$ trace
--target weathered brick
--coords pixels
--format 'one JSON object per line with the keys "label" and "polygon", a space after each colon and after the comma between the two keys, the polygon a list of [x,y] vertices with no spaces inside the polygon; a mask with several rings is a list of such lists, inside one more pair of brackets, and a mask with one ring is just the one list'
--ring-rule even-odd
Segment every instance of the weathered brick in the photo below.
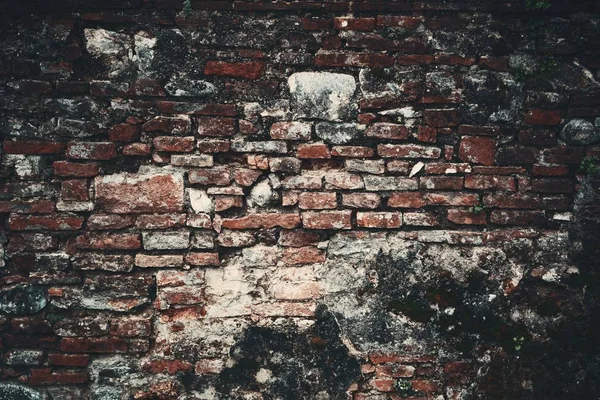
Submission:
{"label": "weathered brick", "polygon": [[227,137],[232,136],[236,133],[237,127],[235,118],[211,117],[198,117],[197,120],[198,126],[197,131],[200,136],[221,137]]}
{"label": "weathered brick", "polygon": [[545,223],[546,219],[544,211],[532,210],[524,211],[526,210],[495,210],[490,213],[490,219],[491,223],[503,225],[519,225],[523,226],[532,225],[537,225]]}
{"label": "weathered brick", "polygon": [[263,213],[259,214],[250,214],[240,218],[231,218],[222,220],[222,227],[229,229],[260,229],[258,228],[268,229],[276,227],[281,227],[287,229],[291,229],[297,227],[300,223],[300,216],[296,213]]}
{"label": "weathered brick", "polygon": [[424,207],[427,203],[424,197],[424,193],[418,192],[394,192],[396,193],[391,193],[388,199],[388,206],[395,208],[419,208]]}
{"label": "weathered brick", "polygon": [[3,143],[3,149],[6,154],[28,154],[32,155],[43,154],[60,154],[64,152],[67,144],[60,142],[41,141],[33,140],[20,140],[16,141],[10,140],[5,140]]}
{"label": "weathered brick", "polygon": [[558,110],[533,109],[525,113],[524,123],[532,125],[556,125],[560,124],[561,120],[561,116]]}
{"label": "weathered brick", "polygon": [[116,147],[114,143],[110,142],[69,142],[66,153],[67,157],[72,159],[93,160],[108,160],[116,157]]}
{"label": "weathered brick", "polygon": [[440,224],[440,221],[437,215],[429,212],[403,212],[403,221],[405,225],[414,226],[436,226]]}
{"label": "weathered brick", "polygon": [[344,17],[335,17],[334,20],[334,28],[337,30],[363,31],[372,31],[375,27],[376,18],[366,18]]}
{"label": "weathered brick", "polygon": [[259,79],[264,74],[265,68],[264,62],[252,61],[254,62],[239,62],[239,63],[220,61],[208,61],[205,67],[204,72],[205,75],[213,75],[237,78],[254,79]]}
{"label": "weathered brick", "polygon": [[326,258],[326,255],[324,251],[312,246],[306,246],[302,247],[289,247],[283,250],[283,256],[281,260],[286,264],[291,265],[296,265],[318,263],[324,262]]}
{"label": "weathered brick", "polygon": [[516,181],[514,177],[508,176],[480,175],[467,175],[465,178],[465,188],[471,189],[484,190],[488,190],[493,189],[497,190],[514,191],[516,190]]}
{"label": "weathered brick", "polygon": [[393,191],[414,190],[418,190],[418,181],[415,179],[397,177],[387,176],[377,176],[367,175],[363,177],[365,185],[365,189],[368,191]]}
{"label": "weathered brick", "polygon": [[420,188],[430,190],[459,190],[463,188],[463,183],[464,177],[436,176],[432,177],[424,177],[420,178]]}
{"label": "weathered brick", "polygon": [[324,144],[315,143],[311,144],[300,144],[297,149],[297,157],[301,159],[326,159],[331,158],[331,154],[328,145]]}
{"label": "weathered brick", "polygon": [[337,198],[336,193],[328,192],[302,192],[299,196],[299,209],[335,209],[337,206]]}
{"label": "weathered brick", "polygon": [[184,193],[182,177],[175,174],[129,174],[125,173],[103,176],[95,178],[95,186],[97,207],[103,211],[124,214],[131,213],[176,212],[182,210]]}
{"label": "weathered brick", "polygon": [[484,137],[466,136],[461,138],[459,152],[459,156],[463,161],[476,163],[486,165],[493,165],[494,161],[496,144],[495,140]]}
{"label": "weathered brick", "polygon": [[362,158],[366,158],[373,157],[374,153],[374,150],[368,147],[360,146],[333,146],[331,150],[331,155],[337,157]]}
{"label": "weathered brick", "polygon": [[210,185],[217,185],[222,186],[229,185],[232,180],[231,174],[228,167],[214,167],[209,169],[198,169],[190,170],[188,176],[189,181],[193,184]]}
{"label": "weathered brick", "polygon": [[448,212],[447,217],[449,221],[457,224],[468,225],[487,225],[486,216],[486,212],[483,211],[477,212],[472,211],[468,209],[449,209]]}
{"label": "weathered brick", "polygon": [[67,230],[78,230],[83,226],[84,218],[74,214],[35,215],[11,214],[8,220],[8,225],[11,230],[19,231],[30,230],[52,230],[56,231]]}
{"label": "weathered brick", "polygon": [[321,212],[302,212],[302,223],[305,229],[351,229],[351,217],[352,213],[349,211],[325,211]]}
{"label": "weathered brick", "polygon": [[312,131],[311,125],[309,123],[297,122],[275,122],[270,129],[270,134],[271,138],[275,139],[288,140],[310,140]]}
{"label": "weathered brick", "polygon": [[381,139],[394,140],[404,140],[408,139],[408,128],[402,125],[389,123],[376,123],[367,128],[364,136],[377,138]]}
{"label": "weathered brick", "polygon": [[153,139],[153,145],[156,151],[173,152],[192,152],[195,147],[195,137],[180,137],[164,136],[160,136]]}
{"label": "weathered brick", "polygon": [[380,156],[384,158],[417,158],[432,159],[439,158],[441,154],[441,150],[439,148],[435,147],[407,144],[403,145],[398,145],[386,144],[377,146],[377,151]]}
{"label": "weathered brick", "polygon": [[357,212],[356,219],[358,227],[373,228],[399,228],[402,224],[402,213],[396,212]]}
{"label": "weathered brick", "polygon": [[77,248],[82,249],[108,250],[112,249],[117,250],[135,250],[141,248],[142,245],[140,235],[133,233],[89,233],[77,237],[76,242]]}
{"label": "weathered brick", "polygon": [[428,126],[437,127],[450,127],[459,125],[460,118],[459,111],[455,109],[430,109],[423,112],[424,121]]}
{"label": "weathered brick", "polygon": [[100,172],[100,168],[98,164],[94,163],[77,163],[65,161],[57,161],[53,163],[54,174],[58,176],[65,177],[92,177],[97,176]]}

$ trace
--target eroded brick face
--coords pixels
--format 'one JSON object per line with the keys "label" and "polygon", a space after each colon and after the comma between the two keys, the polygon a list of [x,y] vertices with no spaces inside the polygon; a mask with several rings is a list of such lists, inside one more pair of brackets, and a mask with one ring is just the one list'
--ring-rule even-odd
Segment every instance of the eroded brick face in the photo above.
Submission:
{"label": "eroded brick face", "polygon": [[588,1],[307,1],[71,1],[7,5],[0,19],[0,164],[0,399],[327,399],[598,398],[597,356],[598,280],[599,182],[596,173],[600,149],[599,16],[600,8]]}

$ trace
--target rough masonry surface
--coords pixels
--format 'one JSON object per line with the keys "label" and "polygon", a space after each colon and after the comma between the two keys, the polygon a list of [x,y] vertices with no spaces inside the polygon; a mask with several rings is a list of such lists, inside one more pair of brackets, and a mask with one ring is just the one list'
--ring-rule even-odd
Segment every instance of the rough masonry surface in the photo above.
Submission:
{"label": "rough masonry surface", "polygon": [[285,1],[60,0],[15,2],[1,1],[0,49],[0,400],[310,399],[395,400],[406,399],[591,399],[600,397],[600,245],[600,164],[600,9],[596,1],[523,1],[293,0]]}

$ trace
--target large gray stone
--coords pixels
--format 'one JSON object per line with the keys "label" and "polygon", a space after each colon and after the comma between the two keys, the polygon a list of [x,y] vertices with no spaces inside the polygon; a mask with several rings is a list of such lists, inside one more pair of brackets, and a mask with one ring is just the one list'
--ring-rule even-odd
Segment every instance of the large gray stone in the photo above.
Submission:
{"label": "large gray stone", "polygon": [[560,133],[561,137],[570,144],[579,145],[588,145],[600,141],[600,129],[594,127],[592,123],[583,119],[573,119],[565,125]]}
{"label": "large gray stone", "polygon": [[356,90],[356,83],[354,79],[351,75],[331,73],[327,72],[300,72],[292,75],[288,78],[288,82],[292,103],[292,108],[295,118],[312,118],[333,121],[337,121],[351,119],[357,108],[354,98],[354,94]]}
{"label": "large gray stone", "polygon": [[21,315],[33,314],[43,309],[47,303],[47,296],[45,290],[36,286],[17,286],[1,293],[0,294],[0,311],[10,314]]}
{"label": "large gray stone", "polygon": [[32,389],[22,385],[10,383],[0,383],[0,399],[5,400],[43,400],[44,398],[42,394]]}
{"label": "large gray stone", "polygon": [[339,145],[342,144],[346,144],[351,142],[362,136],[366,128],[365,125],[350,123],[328,123],[324,122],[322,123],[318,123],[315,128],[318,137],[328,143]]}

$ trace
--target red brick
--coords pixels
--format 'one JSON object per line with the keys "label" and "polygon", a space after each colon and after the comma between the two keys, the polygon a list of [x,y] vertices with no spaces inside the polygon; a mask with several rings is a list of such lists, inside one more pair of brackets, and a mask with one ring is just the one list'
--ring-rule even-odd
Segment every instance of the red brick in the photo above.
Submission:
{"label": "red brick", "polygon": [[337,30],[360,31],[370,31],[374,30],[376,21],[375,18],[365,18],[343,17],[335,17],[334,20],[334,28]]}
{"label": "red brick", "polygon": [[7,154],[27,154],[31,155],[52,154],[62,154],[65,150],[65,143],[59,142],[50,142],[34,140],[20,140],[16,141],[6,140],[3,143],[4,152]]}
{"label": "red brick", "polygon": [[61,371],[54,372],[50,369],[32,369],[27,381],[28,384],[33,385],[42,385],[57,384],[61,385],[72,384],[81,384],[86,383],[89,379],[87,372]]}
{"label": "red brick", "polygon": [[306,231],[301,229],[297,229],[295,230],[282,230],[280,233],[278,244],[282,246],[298,247],[302,247],[310,245],[316,243],[321,239],[318,233],[310,231]]}
{"label": "red brick", "polygon": [[197,145],[199,153],[217,153],[228,152],[230,149],[230,140],[224,140],[212,139],[210,140],[199,140]]}
{"label": "red brick", "polygon": [[65,177],[94,177],[100,173],[100,168],[98,164],[94,163],[76,163],[65,161],[57,161],[53,163],[54,174],[58,176]]}
{"label": "red brick", "polygon": [[534,210],[530,211],[518,210],[493,210],[490,215],[490,219],[491,223],[503,225],[519,225],[523,226],[544,224],[546,220],[544,211],[540,211]]}
{"label": "red brick", "polygon": [[190,252],[185,257],[185,263],[190,265],[197,266],[220,266],[219,253],[212,253]]}
{"label": "red brick", "polygon": [[471,162],[486,165],[493,165],[494,161],[496,144],[495,140],[484,137],[475,137],[465,136],[461,138],[459,152],[460,159],[466,162]]}
{"label": "red brick", "polygon": [[60,350],[64,352],[81,353],[123,353],[127,351],[127,343],[124,339],[118,338],[82,338],[71,337],[67,338],[62,338],[60,342]]}
{"label": "red brick", "polygon": [[420,192],[395,192],[390,195],[388,202],[388,206],[395,208],[419,208],[424,207],[427,203],[424,198],[424,194]]}
{"label": "red brick", "polygon": [[84,235],[77,237],[76,242],[77,248],[84,249],[89,249],[108,250],[112,249],[119,250],[135,250],[141,248],[141,239],[139,234],[133,233],[87,233]]}
{"label": "red brick", "polygon": [[441,150],[436,147],[407,144],[398,145],[386,144],[381,144],[377,146],[377,151],[380,156],[384,158],[419,158],[432,159],[439,158],[441,154]]}
{"label": "red brick", "polygon": [[303,226],[307,229],[351,229],[351,211],[328,211],[324,212],[306,212],[302,213],[302,220]]}
{"label": "red brick", "polygon": [[452,177],[448,176],[435,176],[431,177],[424,177],[420,178],[420,189],[437,190],[459,190],[463,188],[463,182],[464,178],[455,176]]}
{"label": "red brick", "polygon": [[519,133],[519,142],[524,145],[533,146],[551,146],[556,145],[557,141],[557,137],[556,133],[550,130],[541,129],[528,129],[526,130],[521,130]]}
{"label": "red brick", "polygon": [[563,176],[568,175],[569,171],[569,167],[566,165],[549,165],[537,164],[533,166],[532,171],[533,175],[542,176]]}
{"label": "red brick", "polygon": [[323,18],[301,18],[300,23],[303,30],[310,31],[321,31],[330,29],[332,27],[332,23],[331,19]]}
{"label": "red brick", "polygon": [[540,155],[540,150],[535,148],[530,147],[518,146],[507,146],[499,149],[496,156],[496,160],[497,164],[502,165],[529,164],[533,164],[539,161]]}
{"label": "red brick", "polygon": [[395,391],[395,385],[396,381],[393,379],[374,379],[372,382],[374,388],[379,391],[382,392],[391,392]]}
{"label": "red brick", "polygon": [[436,214],[429,212],[403,212],[403,221],[405,225],[412,226],[436,226],[440,224],[439,218]]}
{"label": "red brick", "polygon": [[326,144],[313,143],[315,144],[302,144],[298,145],[297,153],[297,157],[301,159],[326,159],[331,158],[331,154],[329,148]]}
{"label": "red brick", "polygon": [[251,214],[238,218],[222,219],[222,227],[229,229],[270,229],[276,227],[281,227],[287,229],[291,229],[297,227],[300,223],[300,216],[296,213],[263,213],[259,214]]}
{"label": "red brick", "polygon": [[381,139],[398,140],[407,140],[409,132],[407,128],[403,125],[388,123],[376,123],[367,128],[364,136],[377,138]]}
{"label": "red brick", "polygon": [[425,65],[430,64],[434,61],[434,57],[432,55],[420,54],[410,54],[408,55],[398,56],[396,59],[396,63],[399,65]]}
{"label": "red brick", "polygon": [[412,377],[415,373],[415,367],[411,366],[401,365],[379,365],[375,367],[376,376],[380,377],[385,376],[390,377],[401,378]]}
{"label": "red brick", "polygon": [[116,157],[116,147],[114,143],[110,142],[69,142],[66,153],[67,157],[72,159],[93,160],[108,160]]}
{"label": "red brick", "polygon": [[440,391],[440,386],[437,382],[425,380],[413,380],[411,383],[412,389],[416,391],[423,392],[435,392]]}
{"label": "red brick", "polygon": [[197,117],[198,127],[197,131],[200,136],[221,137],[227,137],[232,136],[236,133],[237,129],[236,121],[234,118],[214,117]]}
{"label": "red brick", "polygon": [[374,228],[399,228],[402,224],[402,214],[398,212],[357,212],[357,224],[359,227]]}
{"label": "red brick", "polygon": [[496,136],[500,134],[500,128],[497,126],[492,126],[470,125],[460,125],[458,129],[458,133],[462,135],[488,136]]}
{"label": "red brick", "polygon": [[158,151],[171,152],[192,152],[195,147],[195,137],[182,137],[164,136],[160,136],[153,139],[153,144],[154,148]]}
{"label": "red brick", "polygon": [[430,163],[425,165],[425,173],[429,175],[459,174],[468,173],[472,172],[472,168],[470,164],[466,163]]}
{"label": "red brick", "polygon": [[51,213],[55,211],[55,202],[48,200],[22,201],[4,201],[0,200],[0,213],[36,214],[41,213],[39,214]]}
{"label": "red brick", "polygon": [[139,125],[125,124],[119,124],[112,126],[108,132],[109,140],[113,141],[126,142],[131,142],[139,139],[140,129]]}
{"label": "red brick", "polygon": [[532,125],[557,125],[561,123],[561,118],[560,111],[556,110],[533,109],[529,111],[525,114],[524,123]]}
{"label": "red brick", "polygon": [[331,152],[331,156],[354,158],[366,158],[373,157],[374,153],[374,150],[368,147],[360,146],[333,146]]}
{"label": "red brick", "polygon": [[364,188],[363,178],[360,175],[351,173],[343,172],[332,171],[325,174],[326,189],[344,189],[349,190],[360,189]]}
{"label": "red brick", "polygon": [[285,249],[284,248],[282,260],[285,264],[292,265],[319,263],[324,262],[326,258],[325,252],[313,246],[307,246],[303,247],[289,247]]}
{"label": "red brick", "polygon": [[566,178],[536,178],[532,180],[532,189],[534,192],[549,193],[570,193],[574,192],[575,188],[573,180]]}
{"label": "red brick", "polygon": [[13,214],[9,217],[8,224],[9,228],[16,231],[31,230],[77,230],[81,228],[85,219],[75,214],[36,215],[23,215]]}
{"label": "red brick", "polygon": [[146,78],[140,78],[135,81],[130,85],[129,90],[129,95],[140,96],[149,96],[164,97],[166,94],[162,86],[159,82],[154,79]]}
{"label": "red brick", "polygon": [[184,134],[190,131],[191,123],[189,116],[179,116],[173,117],[157,116],[143,124],[142,129],[147,132],[163,132],[173,134],[175,135]]}
{"label": "red brick", "polygon": [[299,196],[299,209],[335,209],[337,206],[337,198],[336,193],[328,192],[302,192]]}
{"label": "red brick", "polygon": [[376,23],[377,27],[398,27],[412,30],[416,29],[420,26],[423,21],[423,19],[419,17],[405,16],[379,15],[381,16],[377,16]]}
{"label": "red brick", "polygon": [[503,175],[522,174],[526,172],[526,169],[522,167],[495,167],[473,166],[473,174],[488,175]]}
{"label": "red brick", "polygon": [[492,70],[497,71],[508,71],[509,64],[508,57],[502,56],[499,57],[481,56],[479,60],[479,66]]}
{"label": "red brick", "polygon": [[274,139],[287,140],[311,140],[312,128],[309,123],[297,122],[276,122],[271,125],[270,132],[270,137]]}
{"label": "red brick", "polygon": [[476,64],[476,59],[473,57],[463,57],[458,55],[448,54],[436,54],[434,62],[437,64],[448,65],[458,65],[467,66]]}
{"label": "red brick", "polygon": [[487,207],[510,208],[517,208],[532,209],[539,208],[541,204],[539,197],[537,195],[524,193],[495,193],[484,196],[484,203]]}
{"label": "red brick", "polygon": [[457,126],[459,123],[460,117],[458,109],[431,109],[424,111],[424,121],[426,125],[433,127],[448,127]]}
{"label": "red brick", "polygon": [[486,216],[486,212],[482,211],[478,212],[474,212],[470,210],[460,209],[449,209],[447,216],[448,220],[456,224],[469,225],[487,225]]}
{"label": "red brick", "polygon": [[221,186],[228,185],[231,183],[232,178],[228,168],[223,168],[215,167],[208,169],[201,169],[193,170],[189,171],[188,178],[191,184],[211,185],[217,185]]}
{"label": "red brick", "polygon": [[239,62],[239,63],[220,61],[208,61],[204,70],[204,74],[209,76],[212,75],[223,76],[237,78],[254,79],[258,79],[263,76],[265,69],[265,63],[256,61],[250,62]]}
{"label": "red brick", "polygon": [[97,209],[109,212],[122,214],[133,213],[172,212],[182,211],[183,206],[183,199],[184,195],[183,180],[175,175],[170,173],[148,175],[142,174],[130,174],[125,173],[104,176],[95,178],[95,185]]}
{"label": "red brick", "polygon": [[343,194],[342,200],[342,204],[344,207],[355,208],[375,209],[379,207],[381,203],[381,198],[378,194],[372,193],[352,193],[348,194]]}
{"label": "red brick", "polygon": [[48,355],[48,360],[49,364],[53,366],[72,367],[87,367],[90,357],[86,354],[64,354],[52,353]]}
{"label": "red brick", "polygon": [[180,360],[172,359],[158,359],[156,360],[150,360],[144,364],[143,363],[142,369],[147,372],[154,374],[159,374],[166,373],[164,374],[174,375],[180,372],[184,373],[189,372],[193,369],[193,365],[189,362]]}
{"label": "red brick", "polygon": [[144,143],[132,143],[124,146],[122,151],[123,155],[130,156],[146,156],[150,154],[151,150],[151,145]]}
{"label": "red brick", "polygon": [[465,188],[472,189],[485,190],[496,189],[494,190],[516,191],[516,181],[514,177],[508,176],[480,175],[467,175],[465,178]]}
{"label": "red brick", "polygon": [[436,193],[430,192],[423,195],[427,204],[434,205],[440,205],[463,206],[470,206],[474,205],[479,204],[479,195],[471,193],[455,193],[451,192],[445,193]]}
{"label": "red brick", "polygon": [[433,128],[434,127],[423,126],[419,126],[417,134],[417,140],[424,142],[433,143],[437,142],[437,129]]}
{"label": "red brick", "polygon": [[581,147],[560,146],[560,147],[553,148],[544,150],[543,153],[544,161],[549,163],[570,164],[579,164],[585,156],[585,148]]}
{"label": "red brick", "polygon": [[146,337],[150,335],[151,329],[151,323],[149,319],[134,317],[130,318],[121,318],[112,320],[110,326],[110,333],[115,336],[124,337]]}

